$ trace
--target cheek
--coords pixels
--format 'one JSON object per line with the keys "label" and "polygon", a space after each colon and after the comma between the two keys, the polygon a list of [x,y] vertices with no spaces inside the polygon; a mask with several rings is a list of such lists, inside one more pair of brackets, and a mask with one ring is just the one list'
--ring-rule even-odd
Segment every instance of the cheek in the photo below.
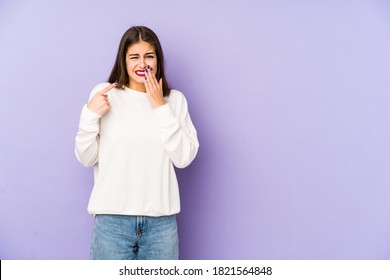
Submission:
{"label": "cheek", "polygon": [[132,66],[130,62],[128,60],[126,63],[126,69],[131,69],[131,65]]}
{"label": "cheek", "polygon": [[149,59],[151,60],[147,60],[146,63],[148,65],[154,69],[157,69],[157,60],[155,59]]}
{"label": "cheek", "polygon": [[131,75],[133,71],[134,65],[133,67],[132,63],[127,62],[126,64],[126,68],[129,76],[130,75]]}

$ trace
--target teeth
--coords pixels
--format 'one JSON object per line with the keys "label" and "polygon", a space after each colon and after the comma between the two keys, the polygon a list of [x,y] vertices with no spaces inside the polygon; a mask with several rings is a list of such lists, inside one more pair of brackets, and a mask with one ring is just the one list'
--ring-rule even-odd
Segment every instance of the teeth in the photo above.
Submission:
{"label": "teeth", "polygon": [[135,70],[136,75],[141,76],[145,76],[145,71],[141,70],[137,70],[136,72]]}

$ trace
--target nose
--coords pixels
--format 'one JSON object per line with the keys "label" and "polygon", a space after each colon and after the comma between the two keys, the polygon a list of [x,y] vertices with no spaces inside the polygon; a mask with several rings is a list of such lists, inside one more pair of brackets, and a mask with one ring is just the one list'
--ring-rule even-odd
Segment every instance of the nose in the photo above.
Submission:
{"label": "nose", "polygon": [[140,58],[140,61],[139,66],[142,68],[146,68],[147,64],[146,66],[145,59],[144,58]]}

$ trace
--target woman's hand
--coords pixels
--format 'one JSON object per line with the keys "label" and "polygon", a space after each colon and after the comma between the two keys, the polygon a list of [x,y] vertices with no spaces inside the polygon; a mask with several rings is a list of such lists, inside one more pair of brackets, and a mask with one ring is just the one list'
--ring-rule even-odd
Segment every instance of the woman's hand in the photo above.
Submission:
{"label": "woman's hand", "polygon": [[94,112],[102,116],[110,110],[111,106],[106,93],[115,87],[117,87],[116,86],[115,82],[102,90],[96,93],[92,99],[91,99],[87,105],[88,108]]}
{"label": "woman's hand", "polygon": [[145,71],[145,82],[146,94],[148,95],[149,99],[154,107],[156,108],[161,106],[165,104],[165,101],[163,97],[162,81],[162,77],[158,82],[153,71],[153,68],[148,67]]}

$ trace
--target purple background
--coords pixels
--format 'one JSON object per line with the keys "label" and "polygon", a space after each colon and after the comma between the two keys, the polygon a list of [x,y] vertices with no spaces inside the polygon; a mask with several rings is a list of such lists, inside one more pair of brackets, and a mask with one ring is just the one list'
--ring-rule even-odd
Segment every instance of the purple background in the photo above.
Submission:
{"label": "purple background", "polygon": [[148,25],[159,35],[165,52],[168,78],[173,87],[182,91],[188,99],[191,116],[199,134],[200,152],[191,166],[178,172],[181,187],[182,211],[179,216],[181,259],[390,259],[390,6],[387,1],[303,1],[182,1],[178,0],[156,1],[38,1],[0,0],[0,134],[0,259],[89,259],[89,244],[93,222],[86,209],[93,182],[93,171],[80,166],[74,155],[74,142],[81,109],[94,85],[106,80],[111,70],[121,36],[131,25]]}

